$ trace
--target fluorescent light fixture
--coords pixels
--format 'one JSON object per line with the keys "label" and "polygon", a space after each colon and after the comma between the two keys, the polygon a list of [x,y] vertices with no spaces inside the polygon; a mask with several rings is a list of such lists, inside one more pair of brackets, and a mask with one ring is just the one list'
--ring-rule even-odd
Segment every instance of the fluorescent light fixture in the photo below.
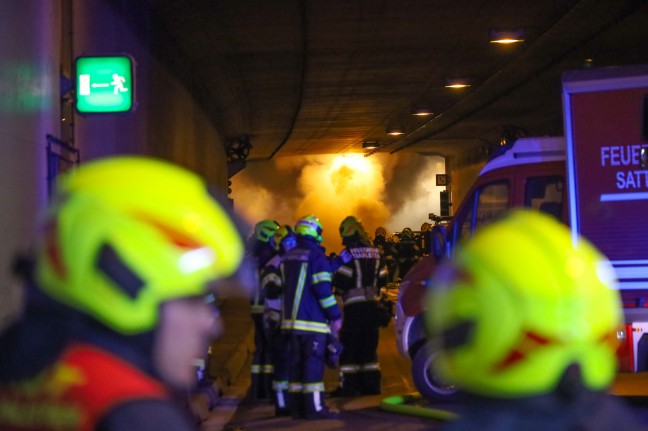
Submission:
{"label": "fluorescent light fixture", "polygon": [[428,116],[433,115],[433,113],[429,106],[418,105],[414,105],[416,106],[413,106],[411,111],[412,115],[421,116]]}
{"label": "fluorescent light fixture", "polygon": [[447,88],[463,88],[470,87],[471,85],[470,80],[465,78],[446,78],[444,86]]}
{"label": "fluorescent light fixture", "polygon": [[507,44],[517,43],[525,41],[526,32],[524,28],[516,28],[514,29],[489,29],[489,39],[490,43]]}
{"label": "fluorescent light fixture", "polygon": [[371,149],[378,148],[380,145],[381,144],[377,141],[364,141],[362,145],[362,148],[365,149]]}
{"label": "fluorescent light fixture", "polygon": [[394,136],[402,135],[405,133],[403,129],[399,127],[388,127],[386,131],[387,134]]}

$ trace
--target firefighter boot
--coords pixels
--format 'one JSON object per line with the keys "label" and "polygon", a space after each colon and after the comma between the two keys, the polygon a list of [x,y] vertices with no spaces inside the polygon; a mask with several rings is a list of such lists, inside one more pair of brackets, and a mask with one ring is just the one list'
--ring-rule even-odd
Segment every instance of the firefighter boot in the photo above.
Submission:
{"label": "firefighter boot", "polygon": [[268,393],[265,389],[264,384],[263,374],[253,372],[251,375],[251,383],[248,394],[248,397],[253,400],[263,400],[268,398]]}
{"label": "firefighter boot", "polygon": [[263,371],[260,375],[261,380],[260,384],[261,390],[260,388],[261,394],[260,399],[270,399],[274,394],[272,382],[273,378],[272,367],[266,365]]}
{"label": "firefighter boot", "polygon": [[291,405],[291,394],[286,390],[276,390],[274,394],[275,414],[276,417],[285,416],[289,416],[292,414]]}
{"label": "firefighter boot", "polygon": [[290,404],[290,410],[292,419],[301,419],[305,417],[305,413],[303,399],[301,392],[289,392]]}
{"label": "firefighter boot", "polygon": [[303,398],[305,418],[310,420],[319,419],[332,419],[339,418],[341,414],[329,411],[324,402],[323,392],[315,391],[316,392],[304,393]]}
{"label": "firefighter boot", "polygon": [[359,384],[358,377],[359,377],[357,372],[340,372],[340,386],[332,392],[330,394],[331,397],[349,397],[354,396],[358,394]]}

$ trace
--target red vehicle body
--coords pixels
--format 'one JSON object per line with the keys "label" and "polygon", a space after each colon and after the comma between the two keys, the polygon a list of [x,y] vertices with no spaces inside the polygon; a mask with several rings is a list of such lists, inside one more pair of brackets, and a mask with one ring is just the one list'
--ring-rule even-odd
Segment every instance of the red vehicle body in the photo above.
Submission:
{"label": "red vehicle body", "polygon": [[567,169],[569,189],[569,223],[573,233],[587,237],[609,258],[615,268],[624,307],[625,329],[618,332],[622,343],[619,355],[620,371],[635,372],[648,371],[648,254],[648,89],[648,65],[568,72],[563,78],[563,100],[567,149]]}
{"label": "red vehicle body", "polygon": [[[475,230],[512,207],[526,206],[552,213],[563,221],[567,222],[565,183],[565,151],[564,138],[521,138],[509,149],[486,164],[464,200],[458,208],[452,220],[447,226],[433,226],[433,239],[441,238],[445,244],[435,249],[444,251],[444,255],[451,256],[455,244],[465,238],[471,237]],[[401,354],[412,360],[412,377],[417,388],[425,398],[448,399],[456,390],[442,383],[434,373],[434,355],[427,341],[423,316],[423,298],[438,259],[443,256],[432,254],[418,262],[401,282],[395,315],[398,348]]]}
{"label": "red vehicle body", "polygon": [[434,237],[444,239],[443,255],[431,256],[420,261],[406,276],[401,284],[397,303],[395,323],[399,352],[412,360],[412,374],[415,385],[425,398],[446,399],[454,393],[455,389],[443,383],[434,372],[434,352],[428,343],[424,329],[422,300],[436,266],[437,259],[452,256],[455,244],[472,236],[475,230],[508,209],[515,207],[528,207],[549,213],[569,225],[574,235],[584,235],[605,253],[616,269],[624,308],[625,327],[619,329],[618,336],[621,343],[618,354],[620,371],[629,372],[648,371],[648,142],[648,65],[624,68],[582,70],[566,73],[563,78],[563,98],[566,138],[522,138],[486,164],[446,228],[435,226]]}

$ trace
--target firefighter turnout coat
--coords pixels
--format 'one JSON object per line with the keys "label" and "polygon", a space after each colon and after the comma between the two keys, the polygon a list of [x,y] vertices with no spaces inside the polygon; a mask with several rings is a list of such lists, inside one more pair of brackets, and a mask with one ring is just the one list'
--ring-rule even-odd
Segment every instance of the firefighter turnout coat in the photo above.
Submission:
{"label": "firefighter turnout coat", "polygon": [[340,337],[343,347],[340,362],[341,385],[339,391],[342,395],[373,394],[380,393],[380,371],[377,355],[379,336],[379,327],[385,324],[384,316],[385,310],[377,299],[380,289],[386,285],[388,274],[385,262],[377,248],[361,241],[353,241],[346,246],[352,257],[351,261],[343,265],[335,272],[333,282],[336,294],[341,296],[344,306],[344,319]]}
{"label": "firefighter turnout coat", "polygon": [[283,286],[282,330],[290,336],[290,376],[289,389],[294,417],[317,415],[325,411],[323,405],[325,353],[327,337],[330,332],[329,323],[341,318],[341,313],[332,291],[331,282],[332,276],[329,261],[322,248],[313,237],[297,235],[297,246],[284,255],[280,264]]}

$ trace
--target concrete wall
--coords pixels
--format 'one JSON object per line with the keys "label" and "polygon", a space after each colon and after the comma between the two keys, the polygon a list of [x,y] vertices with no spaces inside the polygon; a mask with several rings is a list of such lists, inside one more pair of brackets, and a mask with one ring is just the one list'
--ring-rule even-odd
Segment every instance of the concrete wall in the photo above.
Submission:
{"label": "concrete wall", "polygon": [[[46,135],[50,134],[66,140],[73,137],[73,143],[81,152],[81,163],[100,157],[115,154],[146,154],[172,160],[205,176],[210,184],[223,191],[227,190],[227,175],[225,151],[218,133],[178,79],[153,57],[149,49],[150,34],[133,25],[133,19],[125,16],[126,11],[141,3],[123,0],[1,0],[0,7],[0,137],[0,221],[3,232],[0,250],[0,329],[20,310],[20,284],[11,275],[9,267],[15,252],[30,246],[38,213],[47,202]],[[82,116],[74,114],[70,104],[61,104],[60,71],[70,75],[72,58],[84,54],[107,54],[128,53],[136,59],[136,92],[139,106],[133,113],[122,115]]]}
{"label": "concrete wall", "polygon": [[82,152],[82,159],[87,160],[115,153],[149,154],[172,160],[200,173],[221,190],[227,190],[227,176],[225,151],[220,136],[178,79],[154,58],[149,49],[150,39],[156,36],[148,26],[146,20],[137,21],[126,15],[132,12],[132,3],[127,1],[105,0],[75,0],[73,10],[73,41],[75,55],[130,54],[137,63],[135,73],[138,106],[132,113],[124,115],[96,116],[76,116],[75,141]]}
{"label": "concrete wall", "polygon": [[11,275],[10,264],[16,251],[28,247],[34,231],[36,215],[46,202],[46,173],[45,162],[46,134],[57,135],[59,126],[59,90],[60,14],[60,0],[9,0],[0,2],[0,97],[0,227],[2,231],[2,245],[0,249],[0,328],[18,311],[20,303],[19,282]]}

